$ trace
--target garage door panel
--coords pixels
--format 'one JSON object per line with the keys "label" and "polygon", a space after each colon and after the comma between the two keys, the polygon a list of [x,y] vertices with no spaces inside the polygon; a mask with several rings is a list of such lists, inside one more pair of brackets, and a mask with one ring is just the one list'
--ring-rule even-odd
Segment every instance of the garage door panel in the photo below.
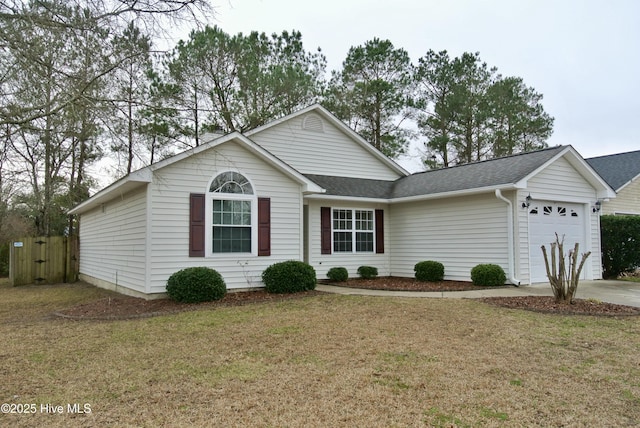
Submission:
{"label": "garage door panel", "polygon": [[585,222],[583,205],[567,203],[544,201],[536,201],[529,206],[530,255],[531,269],[531,282],[546,282],[547,280],[543,254],[540,247],[544,245],[549,249],[551,243],[556,241],[556,232],[561,241],[564,236],[565,253],[578,242],[581,249],[585,249]]}

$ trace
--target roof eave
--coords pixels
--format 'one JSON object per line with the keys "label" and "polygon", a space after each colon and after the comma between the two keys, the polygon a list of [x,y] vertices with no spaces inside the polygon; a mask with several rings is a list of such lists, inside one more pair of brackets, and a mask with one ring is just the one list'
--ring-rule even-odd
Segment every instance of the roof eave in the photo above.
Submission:
{"label": "roof eave", "polygon": [[128,175],[120,180],[105,188],[98,192],[90,198],[67,212],[71,215],[81,214],[91,210],[103,204],[145,185],[152,182],[152,173],[149,168],[144,168]]}
{"label": "roof eave", "polygon": [[305,199],[314,200],[326,200],[349,201],[358,202],[373,203],[388,204],[392,201],[390,199],[382,198],[363,197],[357,196],[349,196],[333,195],[324,193],[326,194],[315,194],[305,195]]}
{"label": "roof eave", "polygon": [[455,191],[440,192],[423,195],[418,195],[403,197],[393,198],[389,201],[392,203],[397,203],[414,202],[428,200],[439,199],[485,193],[492,193],[496,190],[515,190],[523,188],[519,184],[513,183],[506,183],[497,185],[484,187],[463,189]]}
{"label": "roof eave", "polygon": [[596,171],[572,146],[568,146],[567,151],[562,152],[566,154],[571,153],[571,156],[567,157],[567,159],[572,166],[595,188],[597,197],[599,199],[607,199],[616,197],[616,192]]}
{"label": "roof eave", "polygon": [[624,189],[626,187],[636,181],[640,178],[640,174],[638,174],[630,180],[625,183],[617,189],[615,189],[616,193],[618,193]]}

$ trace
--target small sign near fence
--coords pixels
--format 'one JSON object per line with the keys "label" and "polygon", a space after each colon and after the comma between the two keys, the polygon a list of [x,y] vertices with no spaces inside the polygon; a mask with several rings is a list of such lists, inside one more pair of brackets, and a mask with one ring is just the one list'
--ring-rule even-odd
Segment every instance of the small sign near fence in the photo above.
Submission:
{"label": "small sign near fence", "polygon": [[10,281],[12,285],[41,284],[49,284],[65,282],[73,282],[77,280],[78,270],[78,237],[55,236],[57,237],[44,237],[26,238],[13,242],[10,249]]}

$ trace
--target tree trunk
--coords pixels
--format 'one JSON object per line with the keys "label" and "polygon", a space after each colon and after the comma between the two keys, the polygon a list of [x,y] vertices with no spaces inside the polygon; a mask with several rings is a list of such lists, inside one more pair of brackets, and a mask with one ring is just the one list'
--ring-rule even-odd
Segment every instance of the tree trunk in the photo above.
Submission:
{"label": "tree trunk", "polygon": [[563,248],[564,238],[561,241],[556,233],[556,241],[551,244],[551,263],[549,259],[545,245],[541,247],[543,253],[547,275],[557,303],[571,304],[576,293],[582,269],[591,252],[584,253],[579,264],[577,262],[579,243],[575,244],[573,251],[570,251],[568,259],[569,265],[568,271],[565,262],[565,257]]}

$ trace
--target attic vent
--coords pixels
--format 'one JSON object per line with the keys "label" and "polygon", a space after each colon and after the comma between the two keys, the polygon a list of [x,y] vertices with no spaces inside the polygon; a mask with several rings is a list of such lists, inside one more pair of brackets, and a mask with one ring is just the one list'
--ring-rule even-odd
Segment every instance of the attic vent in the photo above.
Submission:
{"label": "attic vent", "polygon": [[316,132],[324,132],[324,126],[322,119],[318,115],[314,114],[310,114],[305,116],[303,120],[302,127],[303,129]]}

